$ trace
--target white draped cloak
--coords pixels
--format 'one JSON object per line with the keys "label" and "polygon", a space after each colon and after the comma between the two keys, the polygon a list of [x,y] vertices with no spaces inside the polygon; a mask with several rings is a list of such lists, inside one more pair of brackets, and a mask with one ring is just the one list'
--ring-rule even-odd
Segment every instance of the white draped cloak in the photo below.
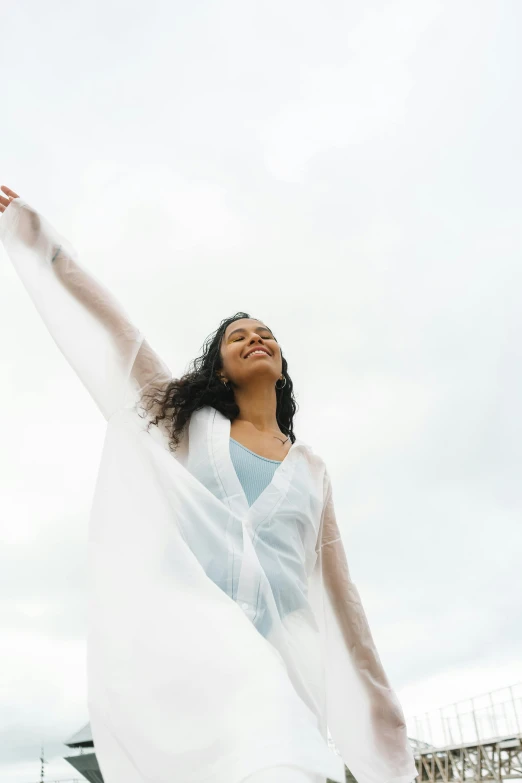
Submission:
{"label": "white draped cloak", "polygon": [[[138,403],[144,390],[171,381],[171,374],[111,295],[78,264],[74,248],[27,202],[15,198],[0,219],[0,240],[53,338],[107,419],[107,430],[89,526],[90,599],[87,647],[88,705],[96,753],[106,783],[238,783],[261,768],[290,764],[343,783],[345,762],[359,783],[412,783],[417,774],[401,707],[382,667],[355,584],[351,579],[334,509],[330,479],[323,460],[298,438],[258,499],[250,508],[229,456],[230,420],[209,406],[194,413],[177,452],[169,451],[166,431],[149,423]],[[328,729],[343,759],[328,746]]]}

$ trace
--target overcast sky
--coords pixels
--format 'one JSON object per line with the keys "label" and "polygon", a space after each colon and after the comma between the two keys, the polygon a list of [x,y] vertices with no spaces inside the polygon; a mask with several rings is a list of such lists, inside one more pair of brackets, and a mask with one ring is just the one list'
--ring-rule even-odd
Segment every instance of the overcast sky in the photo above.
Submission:
{"label": "overcast sky", "polygon": [[[522,680],[522,596],[519,588],[522,553],[522,317],[521,4],[515,0],[364,0],[242,0],[150,2],[23,0],[2,5],[0,59],[0,179],[42,213],[74,245],[82,262],[111,289],[176,375],[180,375],[221,319],[243,309],[270,325],[284,349],[300,407],[295,432],[324,458],[332,476],[338,517],[353,576],[361,592],[380,655],[408,716]],[[74,777],[62,742],[87,722],[85,659],[88,515],[106,426],[96,407],[49,337],[2,247],[0,251],[0,305],[4,337],[0,384],[3,421],[0,458],[0,779],[5,783],[38,781],[40,741],[45,741],[48,779]]]}

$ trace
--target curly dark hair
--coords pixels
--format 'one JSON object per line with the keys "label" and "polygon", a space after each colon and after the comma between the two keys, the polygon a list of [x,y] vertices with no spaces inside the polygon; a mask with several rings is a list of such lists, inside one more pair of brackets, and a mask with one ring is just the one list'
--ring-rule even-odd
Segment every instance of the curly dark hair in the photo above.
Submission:
{"label": "curly dark hair", "polygon": [[[153,388],[143,395],[142,404],[146,411],[154,410],[154,416],[150,424],[157,425],[159,421],[165,420],[170,437],[170,447],[173,452],[180,443],[183,432],[194,412],[206,406],[211,406],[228,418],[232,422],[239,414],[239,408],[236,403],[233,389],[226,386],[219,378],[218,372],[223,368],[220,347],[226,328],[235,321],[241,319],[251,319],[250,315],[244,312],[237,312],[236,314],[223,320],[215,331],[204,340],[202,352],[191,364],[187,373],[180,378],[172,380],[165,388]],[[281,390],[276,386],[277,405],[276,410],[276,418],[282,432],[289,437],[293,444],[296,439],[293,430],[293,418],[298,408],[293,392],[293,384],[287,370],[287,362],[282,354],[282,373],[287,382]]]}

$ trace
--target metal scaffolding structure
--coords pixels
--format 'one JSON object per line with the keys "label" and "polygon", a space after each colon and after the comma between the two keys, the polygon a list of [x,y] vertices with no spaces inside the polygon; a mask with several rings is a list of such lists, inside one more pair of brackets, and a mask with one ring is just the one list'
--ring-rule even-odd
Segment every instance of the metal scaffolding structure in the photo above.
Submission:
{"label": "metal scaffolding structure", "polygon": [[418,775],[417,783],[455,783],[459,781],[487,781],[522,780],[522,682],[514,685],[454,703],[448,706],[412,718],[407,721],[409,734],[414,751]]}

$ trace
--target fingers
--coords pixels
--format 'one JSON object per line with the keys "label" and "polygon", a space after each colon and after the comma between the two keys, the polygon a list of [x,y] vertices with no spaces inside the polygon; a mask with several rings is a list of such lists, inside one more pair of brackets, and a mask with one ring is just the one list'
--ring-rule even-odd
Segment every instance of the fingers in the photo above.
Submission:
{"label": "fingers", "polygon": [[19,195],[5,185],[0,186],[0,190],[4,192],[9,198],[4,197],[0,195],[0,212],[4,212],[7,207],[8,207],[10,203],[13,198],[19,198]]}
{"label": "fingers", "polygon": [[9,196],[13,198],[19,198],[19,195],[17,194],[12,190],[3,184],[0,188],[3,191]]}

